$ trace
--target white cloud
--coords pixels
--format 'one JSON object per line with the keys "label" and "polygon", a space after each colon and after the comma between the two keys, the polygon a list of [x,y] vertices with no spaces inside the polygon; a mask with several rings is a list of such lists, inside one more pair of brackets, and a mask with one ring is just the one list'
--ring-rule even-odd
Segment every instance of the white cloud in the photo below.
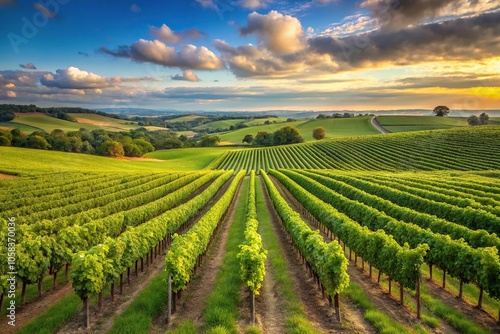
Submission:
{"label": "white cloud", "polygon": [[194,28],[180,32],[174,31],[164,23],[160,28],[154,27],[150,27],[149,31],[152,36],[161,41],[164,42],[175,44],[187,39],[192,40],[200,38],[202,35],[206,35],[201,31]]}
{"label": "white cloud", "polygon": [[213,1],[214,0],[196,0],[196,2],[200,4],[202,7],[207,8],[217,9],[217,7]]}
{"label": "white cloud", "polygon": [[45,86],[50,87],[55,87],[65,89],[90,89],[103,88],[112,86],[116,86],[120,84],[120,78],[118,77],[110,78],[102,76],[89,72],[81,70],[75,67],[70,67],[66,69],[58,69],[55,74],[49,73],[45,74],[40,78],[40,82]]}
{"label": "white cloud", "polygon": [[167,45],[158,40],[147,40],[141,39],[129,46],[121,46],[115,51],[104,48],[99,49],[102,52],[116,57],[129,58],[137,62],[145,62],[157,64],[167,67],[178,67],[186,69],[209,70],[224,69],[224,64],[214,53],[204,46],[199,47],[189,44],[185,45],[183,49],[178,51],[173,47]]}
{"label": "white cloud", "polygon": [[274,52],[287,53],[291,53],[299,51],[305,47],[304,38],[304,34],[302,26],[299,20],[291,16],[284,15],[274,10],[265,15],[254,12],[248,15],[247,20],[247,26],[240,29],[240,33],[245,36],[252,34],[256,34],[260,45]]}
{"label": "white cloud", "polygon": [[190,70],[185,70],[182,75],[175,75],[171,77],[172,80],[176,80],[193,82],[197,82],[201,81],[195,73],[194,73]]}

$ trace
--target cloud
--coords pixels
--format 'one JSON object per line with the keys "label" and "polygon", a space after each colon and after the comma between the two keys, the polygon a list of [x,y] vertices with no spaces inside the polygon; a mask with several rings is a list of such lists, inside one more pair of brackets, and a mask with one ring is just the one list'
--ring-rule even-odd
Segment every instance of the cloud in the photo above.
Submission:
{"label": "cloud", "polygon": [[174,43],[178,43],[182,40],[192,40],[197,39],[206,34],[201,31],[194,28],[187,30],[179,32],[174,31],[169,27],[164,24],[160,28],[154,27],[150,27],[149,31],[152,36],[161,41],[174,44]]}
{"label": "cloud", "polygon": [[256,34],[260,45],[273,52],[288,53],[296,52],[304,48],[304,34],[302,26],[299,20],[291,16],[281,14],[274,10],[265,15],[254,12],[248,15],[247,20],[247,26],[240,28],[240,33],[244,36]]}
{"label": "cloud", "polygon": [[83,71],[75,67],[70,67],[66,69],[58,69],[55,74],[49,73],[43,75],[40,79],[41,84],[48,87],[55,87],[63,89],[91,89],[104,88],[112,86],[116,86],[120,84],[120,77],[109,78],[85,71]]}
{"label": "cloud", "polygon": [[141,9],[138,5],[134,3],[134,5],[133,3],[130,7],[130,11],[134,13],[138,13],[142,10]]}
{"label": "cloud", "polygon": [[38,2],[35,2],[33,5],[34,8],[38,11],[44,16],[49,19],[53,18],[57,15],[55,13],[50,10],[45,6],[42,4]]}
{"label": "cloud", "polygon": [[207,8],[217,9],[217,7],[213,1],[214,0],[196,0],[196,2],[200,4],[202,7]]}
{"label": "cloud", "polygon": [[483,87],[500,87],[500,73],[495,74],[491,72],[489,77],[482,77],[475,74],[470,74],[465,73],[461,74],[447,75],[432,76],[434,75],[409,77],[401,78],[394,81],[390,87],[393,89],[408,89],[423,88],[436,87],[453,89]]}
{"label": "cloud", "polygon": [[86,52],[79,51],[77,54],[85,57],[89,57],[89,54]]}
{"label": "cloud", "polygon": [[17,96],[16,92],[12,91],[6,91],[6,96],[12,98],[18,97]]}
{"label": "cloud", "polygon": [[378,22],[380,26],[390,28],[403,28],[422,21],[442,16],[453,16],[478,13],[482,11],[496,9],[500,8],[498,2],[490,0],[391,0],[364,0],[359,6],[370,9],[372,15]]}
{"label": "cloud", "polygon": [[375,20],[369,16],[358,14],[359,15],[349,16],[343,19],[341,23],[337,23],[332,25],[319,34],[321,36],[345,36],[350,35],[357,34],[371,30],[375,27]]}
{"label": "cloud", "polygon": [[315,53],[329,55],[344,70],[387,64],[402,65],[407,65],[426,62],[447,61],[455,60],[468,61],[472,59],[496,57],[500,56],[500,46],[498,32],[500,28],[500,12],[493,12],[474,17],[458,19],[418,26],[398,31],[375,31],[343,38],[327,37],[318,37],[309,39],[310,51]]}
{"label": "cloud", "polygon": [[33,63],[29,63],[27,64],[19,64],[20,67],[24,69],[37,69],[35,65]]}
{"label": "cloud", "polygon": [[182,75],[175,75],[170,78],[173,80],[186,81],[193,82],[197,82],[201,81],[196,74],[191,71],[192,70],[185,70]]}
{"label": "cloud", "polygon": [[129,46],[119,46],[116,50],[112,51],[104,47],[99,48],[101,52],[117,57],[128,58],[137,62],[144,62],[158,64],[167,67],[178,67],[186,69],[209,70],[224,69],[224,64],[214,53],[204,46],[199,47],[189,44],[185,45],[183,49],[178,51],[173,47],[166,45],[158,40],[147,40],[141,39]]}
{"label": "cloud", "polygon": [[238,5],[244,8],[249,9],[254,9],[266,7],[268,3],[270,3],[274,1],[272,0],[240,0],[239,2],[238,0]]}

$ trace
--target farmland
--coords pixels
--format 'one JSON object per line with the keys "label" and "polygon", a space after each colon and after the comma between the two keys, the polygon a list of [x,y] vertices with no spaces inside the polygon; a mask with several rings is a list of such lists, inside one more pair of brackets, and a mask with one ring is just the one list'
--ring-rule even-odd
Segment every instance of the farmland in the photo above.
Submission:
{"label": "farmland", "polygon": [[[336,138],[281,147],[259,148],[195,148],[151,152],[144,159],[125,160],[58,152],[1,147],[0,172],[18,176],[0,180],[2,238],[6,238],[8,218],[16,218],[16,328],[0,323],[1,333],[129,333],[331,333],[494,333],[499,331],[500,289],[500,180],[500,128],[493,126],[376,135],[366,116],[349,119],[329,119],[320,123],[333,132],[348,128]],[[319,120],[295,124],[307,133],[320,124]],[[3,300],[2,318],[6,317],[7,285],[2,284]],[[3,255],[0,275],[6,275],[7,261]],[[354,137],[343,137],[354,131],[359,134]]]}

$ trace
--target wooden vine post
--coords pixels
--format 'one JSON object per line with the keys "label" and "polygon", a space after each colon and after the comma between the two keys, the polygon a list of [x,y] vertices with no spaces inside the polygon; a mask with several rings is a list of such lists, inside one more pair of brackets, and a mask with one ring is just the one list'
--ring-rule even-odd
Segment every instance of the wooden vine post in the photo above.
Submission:
{"label": "wooden vine post", "polygon": [[87,295],[84,299],[84,326],[85,328],[89,328],[90,326],[90,320],[89,303],[89,298]]}
{"label": "wooden vine post", "polygon": [[417,310],[417,319],[421,319],[421,292],[420,279],[419,275],[417,275],[416,286],[416,292]]}
{"label": "wooden vine post", "polygon": [[337,292],[334,297],[334,303],[336,318],[339,323],[341,321],[340,308],[339,295]]}
{"label": "wooden vine post", "polygon": [[168,325],[171,321],[172,309],[172,277],[170,272],[168,275],[168,291],[167,314],[166,321]]}
{"label": "wooden vine post", "polygon": [[254,292],[250,289],[250,298],[251,320],[252,324],[255,324],[255,296]]}

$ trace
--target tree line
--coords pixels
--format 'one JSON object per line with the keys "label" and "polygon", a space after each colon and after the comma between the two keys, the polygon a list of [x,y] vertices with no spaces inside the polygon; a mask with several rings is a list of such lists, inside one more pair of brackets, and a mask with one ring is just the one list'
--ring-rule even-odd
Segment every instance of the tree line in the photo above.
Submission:
{"label": "tree line", "polygon": [[[100,129],[92,130],[88,130],[83,128],[77,131],[73,131],[65,132],[56,128],[50,133],[39,131],[34,132],[29,135],[17,129],[9,130],[0,130],[0,146],[7,146],[70,152],[119,157],[120,156],[139,157],[149,152],[162,149],[168,149],[190,147],[202,145],[194,140],[182,135],[178,136],[174,133],[162,130],[156,131],[149,131],[145,128],[141,128],[129,131],[113,132]],[[210,137],[204,141],[210,141]]]}

